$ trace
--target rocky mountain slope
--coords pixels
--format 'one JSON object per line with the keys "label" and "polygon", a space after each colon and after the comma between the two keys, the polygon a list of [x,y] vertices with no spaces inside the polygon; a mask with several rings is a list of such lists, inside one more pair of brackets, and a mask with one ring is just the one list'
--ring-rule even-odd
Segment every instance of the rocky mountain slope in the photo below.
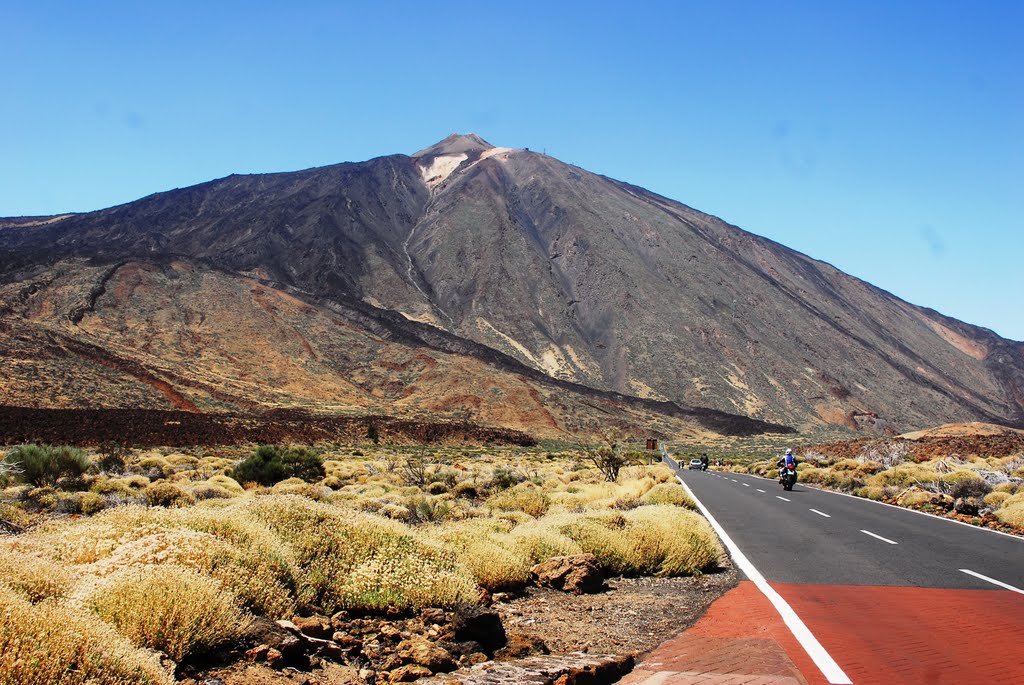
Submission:
{"label": "rocky mountain slope", "polygon": [[[0,277],[6,349],[45,349],[34,336],[60,335],[160,372],[173,391],[201,386],[199,405],[225,393],[235,405],[248,395],[273,404],[368,409],[388,406],[450,411],[460,403],[496,422],[516,422],[506,415],[537,408],[528,395],[494,393],[488,384],[530,383],[591,397],[633,396],[651,401],[631,407],[706,407],[806,429],[830,426],[896,431],[947,422],[977,420],[1024,426],[1024,345],[904,301],[820,262],[644,189],[590,173],[539,153],[491,146],[476,135],[454,135],[419,152],[290,173],[232,176],[94,213],[0,220]],[[57,402],[78,403],[77,380],[58,381],[58,371],[40,368],[8,382],[3,404],[55,396]],[[120,371],[127,404],[144,381]],[[434,361],[430,393],[423,388],[420,353]],[[182,405],[168,390],[152,401]],[[91,375],[116,373],[101,361]],[[565,400],[564,420],[577,411]]]}

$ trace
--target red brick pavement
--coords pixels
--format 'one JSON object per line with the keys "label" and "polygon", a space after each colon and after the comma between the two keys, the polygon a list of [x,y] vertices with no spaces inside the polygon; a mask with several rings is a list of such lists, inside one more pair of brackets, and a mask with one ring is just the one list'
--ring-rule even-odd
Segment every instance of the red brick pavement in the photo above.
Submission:
{"label": "red brick pavement", "polygon": [[1024,683],[1024,596],[1006,590],[968,590],[898,587],[771,584],[793,608],[856,685],[926,683],[930,685]]}
{"label": "red brick pavement", "polygon": [[[775,609],[751,581],[742,581],[738,586],[716,601],[702,619],[687,631],[663,644],[646,656],[633,672],[620,681],[621,685],[790,685],[817,685],[825,682],[785,625]],[[801,673],[819,677],[812,680]]]}
{"label": "red brick pavement", "polygon": [[[1002,590],[961,590],[895,587],[772,584],[856,685],[973,684],[1024,683],[1024,596]],[[623,685],[820,685],[827,682],[788,629],[772,605],[750,581],[744,581],[717,601],[696,625],[648,654],[632,673],[619,682]]]}

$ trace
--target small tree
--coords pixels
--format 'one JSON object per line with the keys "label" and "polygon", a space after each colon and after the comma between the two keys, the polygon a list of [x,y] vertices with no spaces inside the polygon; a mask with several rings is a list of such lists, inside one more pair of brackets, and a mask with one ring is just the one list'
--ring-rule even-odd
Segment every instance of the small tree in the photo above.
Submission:
{"label": "small tree", "polygon": [[240,483],[253,482],[267,486],[294,477],[310,482],[324,478],[325,472],[321,456],[312,450],[304,447],[286,448],[275,445],[260,445],[252,455],[235,466],[230,476]]}
{"label": "small tree", "polygon": [[379,429],[374,421],[369,421],[367,428],[367,438],[375,444],[379,444],[380,435],[379,434]]}
{"label": "small tree", "polygon": [[616,482],[622,467],[633,462],[632,454],[623,451],[617,437],[609,432],[602,435],[604,444],[596,448],[591,448],[586,451],[586,457],[604,476],[607,482]]}
{"label": "small tree", "polygon": [[99,471],[114,474],[120,474],[124,472],[126,461],[125,459],[129,452],[127,447],[115,440],[110,440],[102,443],[99,447],[99,451],[102,456],[95,465]]}
{"label": "small tree", "polygon": [[427,484],[427,473],[430,463],[423,449],[406,458],[402,465],[401,472],[408,484],[421,487]]}

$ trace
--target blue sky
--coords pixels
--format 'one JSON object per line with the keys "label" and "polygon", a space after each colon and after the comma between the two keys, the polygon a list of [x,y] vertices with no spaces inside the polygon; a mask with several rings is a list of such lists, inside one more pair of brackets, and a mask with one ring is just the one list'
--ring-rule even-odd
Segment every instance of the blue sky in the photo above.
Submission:
{"label": "blue sky", "polygon": [[642,185],[832,264],[903,298],[1024,341],[1024,48],[1023,2],[516,2],[259,2],[91,3],[5,0],[0,13],[0,216],[88,211],[233,173],[284,171],[421,149],[454,131],[475,131],[495,144],[536,149],[599,173]]}

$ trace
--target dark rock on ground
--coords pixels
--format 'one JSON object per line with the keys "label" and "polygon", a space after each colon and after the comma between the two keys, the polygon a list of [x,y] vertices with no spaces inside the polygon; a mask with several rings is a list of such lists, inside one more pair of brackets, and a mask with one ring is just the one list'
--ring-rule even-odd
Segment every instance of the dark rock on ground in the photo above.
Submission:
{"label": "dark rock on ground", "polygon": [[589,553],[552,558],[534,566],[531,570],[531,576],[537,584],[575,594],[593,593],[600,592],[604,587],[604,576],[594,555]]}
{"label": "dark rock on ground", "polygon": [[492,653],[504,646],[508,640],[500,616],[496,611],[472,605],[460,605],[453,614],[451,622],[454,632],[454,640],[461,642],[475,641],[479,643],[485,652]]}

